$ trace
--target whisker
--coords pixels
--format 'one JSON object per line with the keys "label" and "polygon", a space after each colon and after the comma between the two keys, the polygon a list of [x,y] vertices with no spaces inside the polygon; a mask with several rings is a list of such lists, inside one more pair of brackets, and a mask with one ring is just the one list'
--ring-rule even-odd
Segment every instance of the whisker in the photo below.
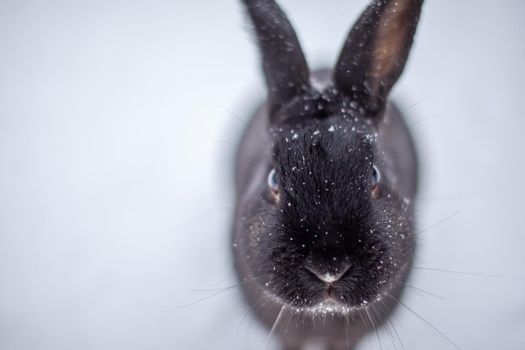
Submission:
{"label": "whisker", "polygon": [[451,219],[457,215],[461,212],[461,210],[457,210],[457,211],[453,213],[442,219],[436,223],[421,230],[415,233],[415,235],[420,235],[426,232],[431,230],[436,227]]}
{"label": "whisker", "polygon": [[436,294],[415,286],[408,284],[404,284],[408,287],[414,290],[422,293],[445,301],[446,299],[446,298],[440,295]]}
{"label": "whisker", "polygon": [[420,123],[440,115],[437,113],[435,113],[419,119],[414,121],[410,123],[409,124],[410,127],[420,124]]}
{"label": "whisker", "polygon": [[[393,330],[402,349],[405,349],[404,345],[398,332],[394,324],[393,318],[392,320],[393,314],[392,317],[388,317],[386,320],[391,326]],[[380,301],[378,304],[381,309],[382,309],[386,316],[388,316],[391,310],[389,310],[387,306],[382,302],[384,301]]]}
{"label": "whisker", "polygon": [[389,319],[387,321],[391,326],[396,336],[399,343],[400,344],[402,349],[405,349],[404,345],[395,326],[393,321]]}
{"label": "whisker", "polygon": [[418,105],[423,102],[434,94],[434,92],[429,92],[431,93],[428,93],[423,97],[411,105],[404,109],[403,113],[405,113],[409,111]]}
{"label": "whisker", "polygon": [[[238,276],[237,272],[233,271],[234,272],[229,273],[226,277],[218,279],[213,283],[212,284],[216,286],[220,286],[220,285],[229,281],[233,279],[233,280],[237,280],[237,276]],[[222,287],[218,287],[217,289],[218,289]]]}
{"label": "whisker", "polygon": [[[245,127],[248,127],[250,125],[248,121],[241,118],[230,110],[222,106],[218,106],[219,108],[228,113],[235,118],[245,125]],[[257,132],[262,139],[264,141],[268,144],[272,144],[271,143],[270,141],[265,134],[259,131],[257,131]]]}
{"label": "whisker", "polygon": [[298,323],[300,316],[299,317],[297,313],[292,313],[294,312],[290,313],[289,312],[287,325],[285,331],[287,331],[291,323],[292,325],[293,327],[294,325],[294,320],[295,322],[295,329],[298,329]]}
{"label": "whisker", "polygon": [[[358,311],[358,315],[359,315],[363,323],[370,333],[371,329],[372,331],[371,325],[370,325],[368,320],[364,317],[362,312],[360,311]],[[374,350],[372,349],[376,348],[374,347],[372,342],[371,337],[367,337],[370,345],[370,349]]]}
{"label": "whisker", "polygon": [[[265,277],[267,277],[273,274],[274,275],[276,275],[272,273],[268,273],[256,276],[245,279],[234,286],[241,286],[241,285],[256,281]],[[225,288],[229,288],[227,287],[222,287],[218,288],[211,288],[207,289],[199,288],[192,288],[191,291],[200,292],[214,292],[222,290]]]}
{"label": "whisker", "polygon": [[461,348],[458,344],[453,341],[441,331],[422,316],[406,304],[400,300],[394,297],[387,293],[387,297],[389,297],[404,307],[420,320],[423,322],[433,330],[444,339],[446,340],[457,349],[461,350]]}
{"label": "whisker", "polygon": [[204,293],[205,292],[209,293],[212,292],[216,292],[222,290],[222,288],[204,289],[206,288],[191,288],[190,291],[195,292],[200,292]]}
{"label": "whisker", "polygon": [[419,270],[431,271],[462,275],[473,276],[477,277],[498,278],[504,278],[504,276],[502,275],[489,274],[485,273],[471,272],[458,271],[445,269],[436,268],[428,267],[423,267],[415,266],[412,268]]}
{"label": "whisker", "polygon": [[371,329],[371,327],[368,322],[368,321],[363,315],[361,311],[359,309],[358,314],[360,317],[364,325],[367,327],[368,331],[372,330]]}
{"label": "whisker", "polygon": [[173,311],[188,307],[207,300],[213,297],[221,294],[225,292],[241,286],[245,284],[253,282],[257,280],[258,279],[263,278],[269,275],[271,273],[253,277],[249,279],[247,279],[241,282],[221,289],[207,296],[179,306],[165,310],[166,311]]}
{"label": "whisker", "polygon": [[384,324],[384,328],[392,344],[396,350],[397,350],[397,346],[394,340],[393,334],[392,334],[388,323],[386,322],[388,318],[388,314],[383,311],[379,309],[371,308],[372,311],[380,321],[383,318],[385,320]]}
{"label": "whisker", "polygon": [[350,348],[349,335],[350,322],[349,317],[350,317],[347,313],[344,317],[345,323],[345,331],[346,347],[349,348]]}
{"label": "whisker", "polygon": [[234,146],[238,146],[238,143],[236,142],[226,140],[214,139],[201,139],[201,141],[208,142],[217,143],[226,144]]}
{"label": "whisker", "polygon": [[269,333],[267,337],[265,349],[268,349],[268,346],[271,339],[284,313],[285,307],[285,305],[283,305],[280,310]]}
{"label": "whisker", "polygon": [[248,310],[245,312],[240,321],[236,329],[233,342],[233,346],[235,349],[235,344],[237,340],[240,331],[245,320],[248,316],[251,313],[255,311],[260,311],[260,307],[264,305],[264,299],[262,299],[260,295],[258,299],[253,306],[248,306]]}
{"label": "whisker", "polygon": [[185,304],[171,308],[164,310],[166,312],[170,311],[174,311],[182,309],[210,299],[215,296],[219,295],[227,291],[231,290],[240,286],[240,284],[235,284],[237,285],[230,286],[225,288],[205,297],[201,298]]}
{"label": "whisker", "polygon": [[371,316],[368,308],[365,308],[366,315],[367,315],[372,325],[372,326],[377,338],[380,350],[382,350],[382,344],[380,340],[379,333],[374,321],[373,322],[373,318]]}
{"label": "whisker", "polygon": [[487,194],[494,195],[504,194],[507,192],[500,189],[487,188],[482,191],[468,192],[464,193],[452,194],[437,196],[434,195],[429,197],[418,197],[417,201],[443,201],[454,200],[469,199],[473,199],[481,197],[486,197]]}
{"label": "whisker", "polygon": [[250,125],[248,121],[241,118],[236,114],[229,109],[223,106],[219,105],[218,108],[228,113],[232,116],[238,120],[246,126]]}
{"label": "whisker", "polygon": [[248,307],[248,310],[243,314],[234,334],[233,345],[234,347],[236,342],[236,341],[241,328],[244,322],[244,321],[247,317],[253,310],[252,307]]}

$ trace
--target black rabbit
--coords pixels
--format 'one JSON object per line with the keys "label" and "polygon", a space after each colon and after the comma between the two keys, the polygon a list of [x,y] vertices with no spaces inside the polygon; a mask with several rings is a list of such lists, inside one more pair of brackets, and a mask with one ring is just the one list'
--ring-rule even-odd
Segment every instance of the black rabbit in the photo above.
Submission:
{"label": "black rabbit", "polygon": [[417,164],[415,147],[404,120],[394,105],[387,100],[389,92],[403,71],[413,40],[423,0],[376,0],[366,9],[350,32],[335,69],[310,72],[295,33],[284,13],[273,0],[243,0],[253,24],[259,44],[268,91],[268,100],[255,114],[243,136],[236,159],[236,209],[233,233],[233,251],[236,267],[247,301],[255,314],[288,349],[303,349],[313,343],[324,349],[352,349],[365,334],[385,321],[398,303],[412,264],[415,247],[413,208],[417,185]]}

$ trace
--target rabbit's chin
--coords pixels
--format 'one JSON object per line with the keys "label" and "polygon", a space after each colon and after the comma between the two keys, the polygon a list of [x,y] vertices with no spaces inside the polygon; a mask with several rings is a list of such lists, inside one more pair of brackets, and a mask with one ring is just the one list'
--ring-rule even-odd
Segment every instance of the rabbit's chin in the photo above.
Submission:
{"label": "rabbit's chin", "polygon": [[358,313],[381,303],[390,296],[393,291],[389,290],[385,290],[369,301],[364,301],[358,305],[349,305],[343,300],[331,295],[325,296],[309,306],[301,306],[295,305],[282,299],[268,291],[265,290],[264,293],[267,299],[271,301],[284,311],[293,314],[300,314],[312,316],[347,316]]}
{"label": "rabbit's chin", "polygon": [[272,295],[267,296],[279,306],[280,310],[290,314],[301,315],[312,317],[322,317],[326,316],[335,317],[346,317],[358,314],[368,309],[381,302],[382,298],[378,298],[370,303],[365,303],[359,306],[351,306],[332,298],[327,298],[309,307],[299,307],[288,303]]}

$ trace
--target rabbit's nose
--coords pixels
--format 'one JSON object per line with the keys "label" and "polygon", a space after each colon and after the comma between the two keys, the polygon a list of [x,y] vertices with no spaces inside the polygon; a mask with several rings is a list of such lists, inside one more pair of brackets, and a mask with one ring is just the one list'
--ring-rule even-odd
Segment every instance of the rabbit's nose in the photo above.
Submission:
{"label": "rabbit's nose", "polygon": [[304,268],[313,274],[322,281],[329,284],[334,283],[341,279],[346,273],[349,270],[350,266],[349,264],[340,266],[336,268],[323,268],[315,266],[311,264],[306,264]]}

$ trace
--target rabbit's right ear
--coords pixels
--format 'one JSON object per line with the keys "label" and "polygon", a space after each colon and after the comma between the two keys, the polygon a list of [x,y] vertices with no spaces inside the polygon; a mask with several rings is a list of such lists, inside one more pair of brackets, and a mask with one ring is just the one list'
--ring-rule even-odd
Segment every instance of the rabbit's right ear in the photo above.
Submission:
{"label": "rabbit's right ear", "polygon": [[361,16],[349,34],[334,72],[334,81],[339,90],[344,94],[363,103],[363,107],[372,115],[376,114],[384,108],[388,94],[404,69],[412,43],[421,11],[423,0],[374,0]]}
{"label": "rabbit's right ear", "polygon": [[242,0],[254,25],[259,47],[261,53],[264,73],[268,89],[269,113],[271,122],[276,122],[276,113],[279,108],[309,88],[310,84],[309,77],[309,69],[294,29],[285,14],[274,0]]}

